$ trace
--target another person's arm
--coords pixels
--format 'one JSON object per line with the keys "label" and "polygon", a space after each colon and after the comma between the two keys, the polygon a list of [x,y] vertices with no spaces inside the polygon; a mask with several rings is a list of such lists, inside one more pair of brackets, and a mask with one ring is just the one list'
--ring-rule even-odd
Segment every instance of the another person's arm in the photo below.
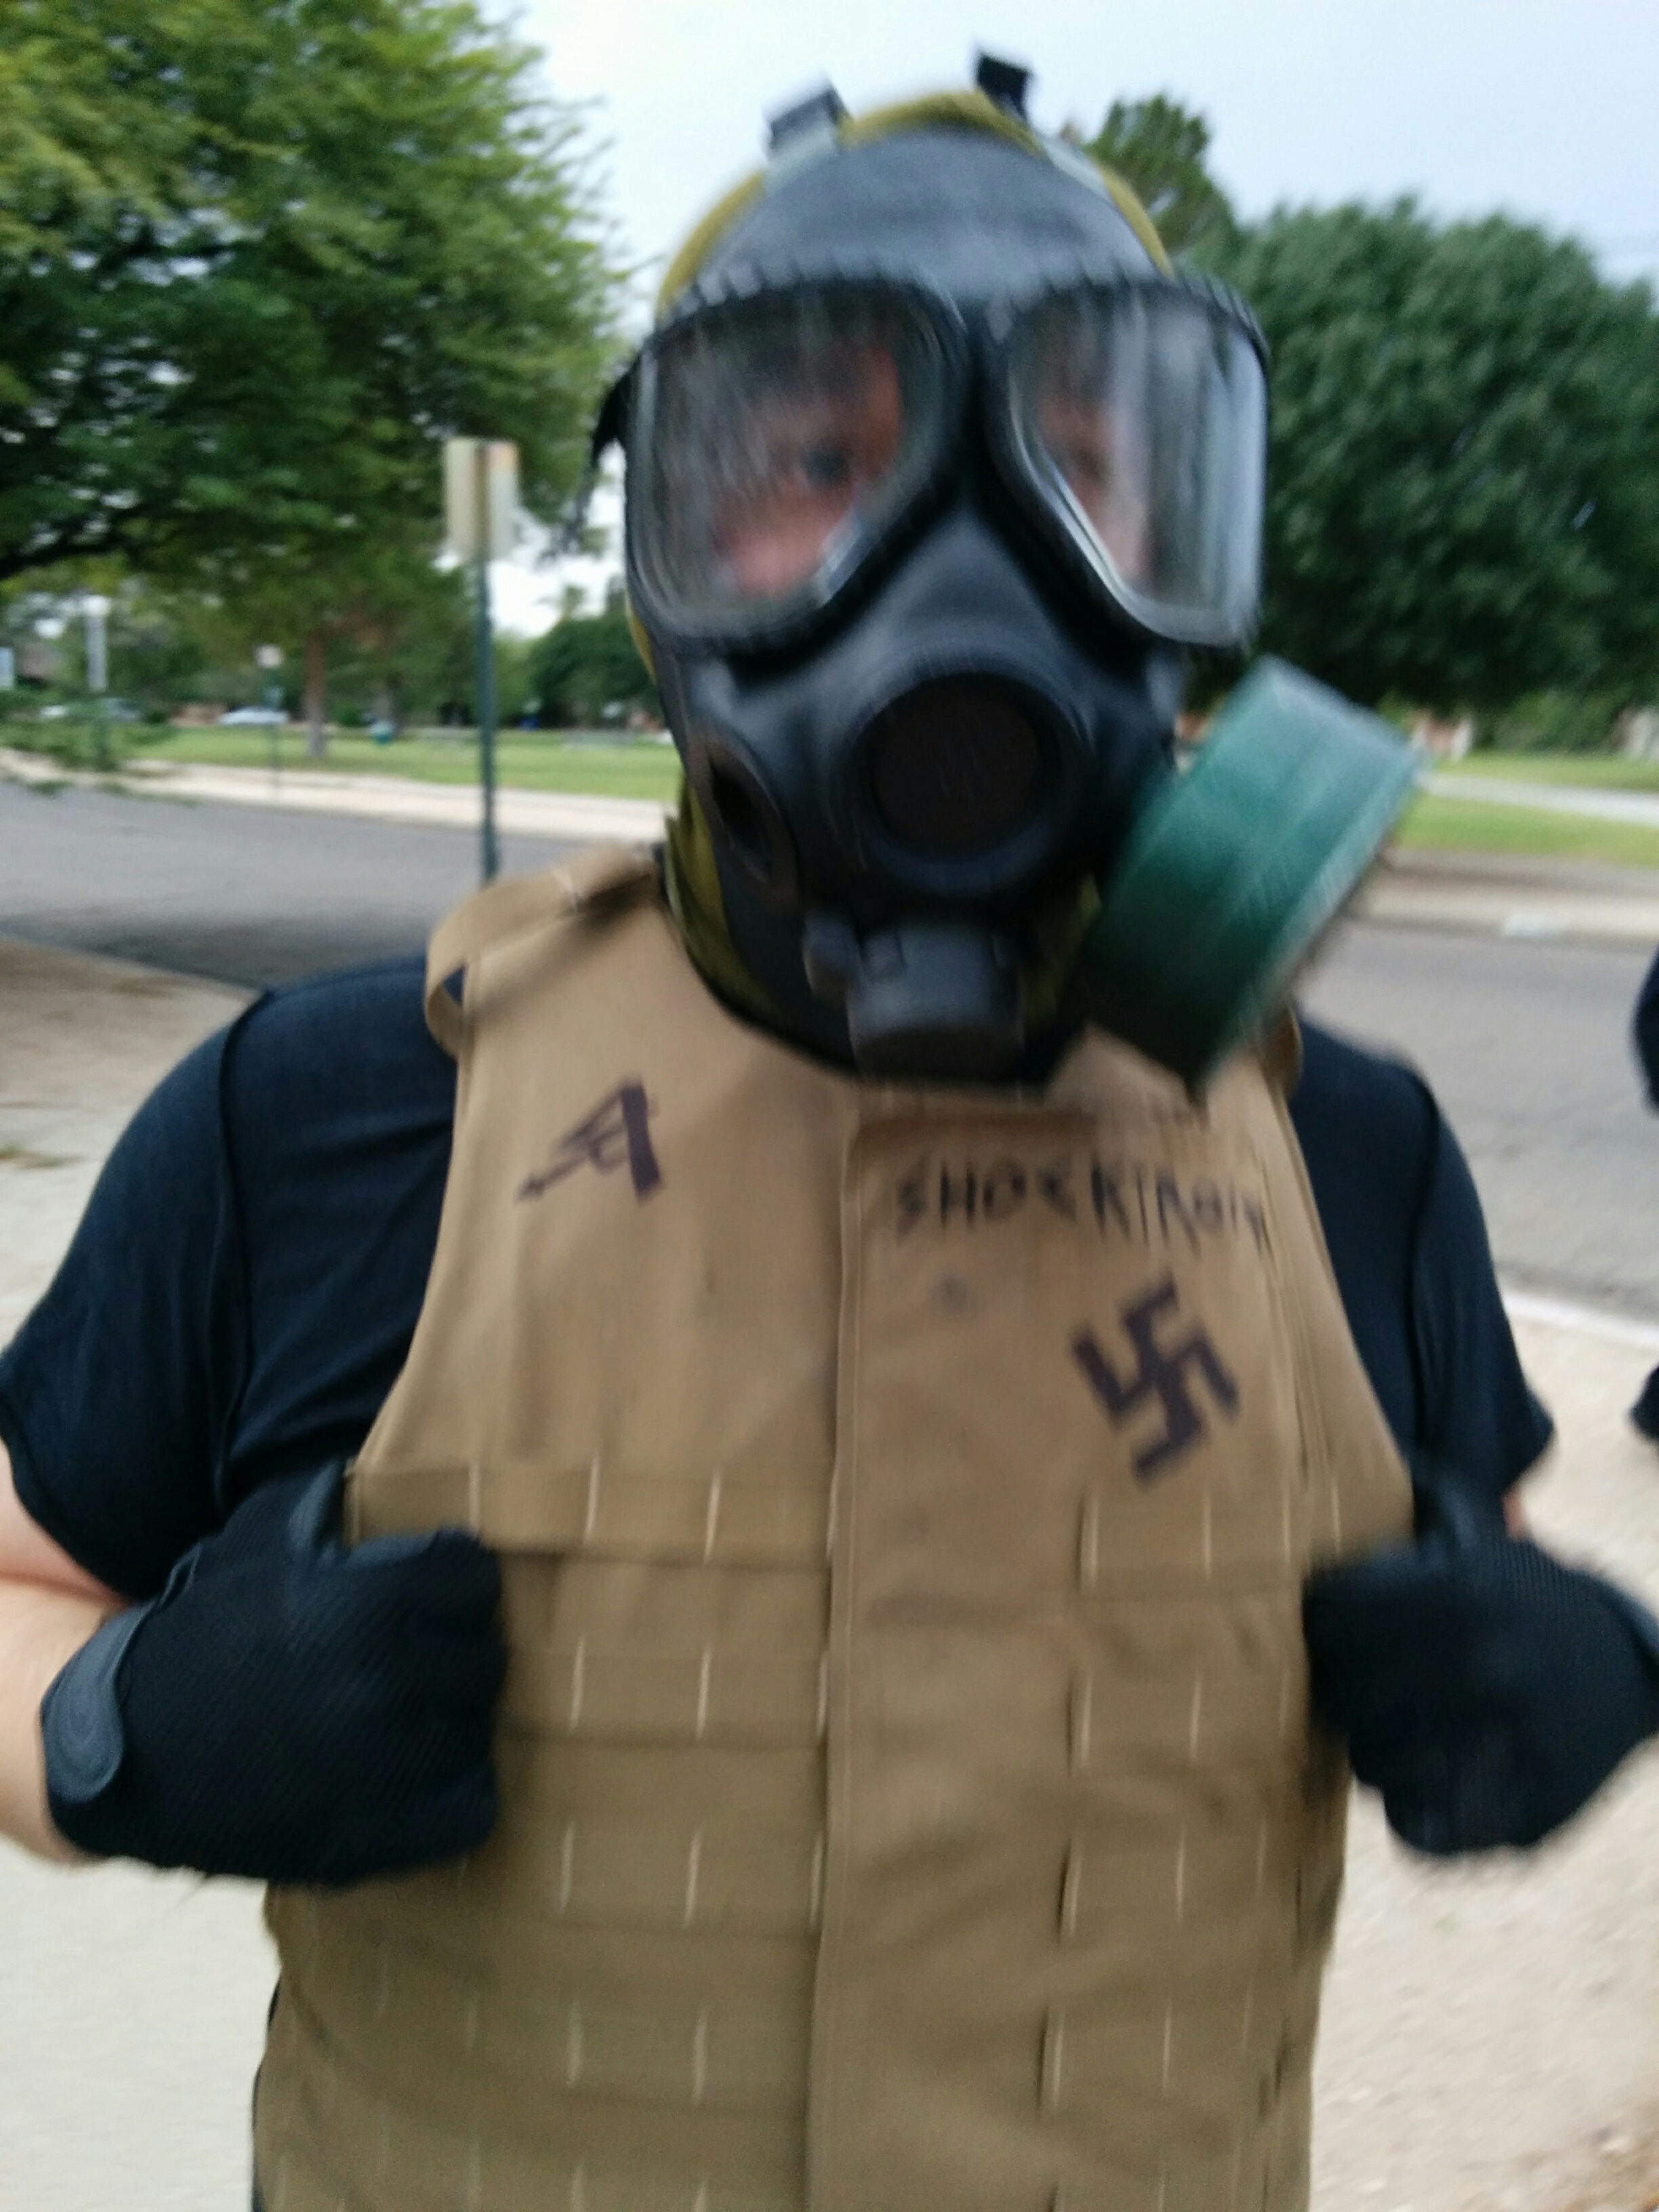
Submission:
{"label": "another person's arm", "polygon": [[[1354,1328],[1419,1487],[1419,1541],[1315,1576],[1304,1607],[1315,1697],[1325,1717],[1346,1738],[1356,1775],[1382,1794],[1391,1826],[1415,1848],[1441,1855],[1535,1843],[1573,1815],[1633,1747],[1659,1729],[1659,1628],[1635,1600],[1595,1576],[1569,1567],[1522,1538],[1515,1486],[1549,1443],[1551,1422],[1524,1381],[1495,1277],[1484,1222],[1468,1164],[1425,1086],[1401,1069],[1365,1076],[1354,1055],[1316,1039],[1328,1080],[1380,1089],[1386,1120],[1372,1131],[1372,1158],[1405,1164],[1386,1214],[1408,1218],[1407,1244],[1391,1269],[1379,1262],[1395,1247],[1386,1217],[1363,1214],[1382,1180],[1326,1146],[1322,1206]],[[1409,1362],[1388,1358],[1396,1332],[1382,1322],[1398,1306],[1381,1293],[1391,1273],[1408,1322]],[[1344,1141],[1356,1143],[1364,1132],[1344,1126]]]}
{"label": "another person's arm", "polygon": [[419,968],[410,966],[283,993],[189,1057],[142,1109],[110,1158],[56,1280],[0,1360],[0,1439],[9,1456],[0,1566],[0,1824],[29,1845],[295,1881],[343,1880],[447,1854],[481,1840],[494,1818],[489,1722],[501,1673],[495,1562],[464,1532],[378,1541],[347,1552],[340,1540],[341,1464],[363,1437],[404,1354],[435,1235],[453,1079],[422,1028]]}
{"label": "another person's arm", "polygon": [[1656,954],[1644,980],[1632,1015],[1632,1040],[1644,1073],[1650,1103],[1659,1108],[1659,954]]}
{"label": "another person's arm", "polygon": [[78,1856],[54,1829],[48,1810],[40,1716],[41,1698],[63,1667],[124,1602],[84,1571],[27,1516],[16,1496],[9,1453],[0,1443],[0,1834],[40,1856],[66,1860]]}

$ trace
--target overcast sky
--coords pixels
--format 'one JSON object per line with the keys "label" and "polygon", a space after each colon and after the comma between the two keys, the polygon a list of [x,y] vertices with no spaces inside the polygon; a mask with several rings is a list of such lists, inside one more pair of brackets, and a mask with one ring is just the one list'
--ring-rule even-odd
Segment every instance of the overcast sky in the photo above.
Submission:
{"label": "overcast sky", "polygon": [[[1165,91],[1201,111],[1212,126],[1212,168],[1246,216],[1280,203],[1389,198],[1410,191],[1442,216],[1507,211],[1582,237],[1614,275],[1659,274],[1659,0],[1147,0],[1134,8],[1092,0],[520,0],[520,33],[544,49],[551,88],[561,98],[590,102],[605,198],[630,256],[659,264],[713,197],[760,157],[765,114],[828,76],[852,108],[969,81],[973,48],[981,45],[1034,69],[1033,119],[1049,130],[1073,118],[1092,132],[1114,98]],[[502,614],[531,627],[550,587],[502,576]]]}

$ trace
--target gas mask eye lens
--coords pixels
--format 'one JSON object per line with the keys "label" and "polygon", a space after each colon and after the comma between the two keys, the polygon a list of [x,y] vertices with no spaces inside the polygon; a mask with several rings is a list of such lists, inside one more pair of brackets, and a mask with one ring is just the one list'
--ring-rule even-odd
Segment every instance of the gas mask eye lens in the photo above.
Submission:
{"label": "gas mask eye lens", "polygon": [[1261,360],[1243,317],[1220,299],[1173,283],[1076,288],[1046,297],[1019,317],[1006,354],[1003,422],[1015,485],[1047,526],[1121,609],[1146,630],[1176,641],[1231,643],[1247,633],[1257,596],[1266,430],[1266,384]]}
{"label": "gas mask eye lens", "polygon": [[896,288],[827,281],[704,308],[663,335],[644,361],[629,455],[630,557],[645,599],[669,631],[724,641],[766,638],[804,610],[824,605],[885,534],[934,471],[954,419],[945,351],[934,313]]}
{"label": "gas mask eye lens", "polygon": [[877,498],[899,454],[902,441],[902,406],[897,366],[890,349],[870,339],[862,344],[827,345],[817,357],[775,365],[769,386],[752,389],[733,420],[732,439],[708,469],[710,506],[708,532],[714,584],[736,599],[764,599],[789,592],[816,574],[837,543],[857,526],[859,509]]}

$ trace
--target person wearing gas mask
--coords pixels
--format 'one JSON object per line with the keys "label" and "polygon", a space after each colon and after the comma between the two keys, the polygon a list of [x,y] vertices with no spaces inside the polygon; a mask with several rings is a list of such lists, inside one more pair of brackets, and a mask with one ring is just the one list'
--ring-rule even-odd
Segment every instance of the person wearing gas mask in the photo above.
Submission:
{"label": "person wearing gas mask", "polygon": [[278,995],[183,1066],[123,1140],[59,1279],[0,1367],[13,1599],[27,1586],[40,1735],[0,1734],[8,1825],[33,1844],[266,1877],[282,1975],[256,2106],[256,2181],[267,2212],[565,2205],[600,2212],[950,2212],[1305,2205],[1317,1991],[1340,1891],[1350,1757],[1407,1842],[1437,1853],[1532,1842],[1562,1822],[1659,1719],[1659,1644],[1633,1601],[1504,1533],[1504,1499],[1550,1433],[1515,1359],[1467,1169],[1417,1079],[1307,1027],[1279,1019],[1287,975],[1370,854],[1404,789],[1395,752],[1361,718],[1284,671],[1243,686],[1189,775],[1170,766],[1184,646],[1244,639],[1255,605],[1267,393],[1261,340],[1240,302],[1175,274],[1125,189],[1024,122],[1019,72],[988,64],[977,89],[851,121],[829,95],[780,119],[770,165],[699,228],[596,434],[625,449],[628,584],[689,780],[664,855],[617,854],[483,893],[436,933],[423,991],[404,966]]}

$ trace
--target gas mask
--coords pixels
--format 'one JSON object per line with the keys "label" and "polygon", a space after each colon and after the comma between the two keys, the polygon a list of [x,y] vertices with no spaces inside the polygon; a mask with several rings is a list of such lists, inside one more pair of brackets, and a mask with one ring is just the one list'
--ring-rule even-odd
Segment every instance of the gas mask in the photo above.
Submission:
{"label": "gas mask", "polygon": [[[731,941],[793,1033],[875,1075],[991,1080],[1017,1069],[1032,1042],[1030,977],[1040,948],[1073,918],[1071,1020],[1101,1017],[1168,1062],[1194,1060],[1182,1036],[1195,992],[1133,977],[1148,896],[1167,938],[1172,888],[1167,825],[1149,888],[1136,854],[1182,790],[1170,762],[1184,646],[1242,642],[1256,611],[1266,433],[1265,348],[1249,311],[1223,288],[1169,273],[1091,163],[1024,133],[933,125],[848,143],[831,94],[775,125],[775,170],[662,319],[609,404],[599,432],[625,443],[628,591],[650,643],[667,717],[710,835]],[[1206,1013],[1194,1081],[1224,1046]],[[1217,986],[1201,961],[1197,998]]]}

